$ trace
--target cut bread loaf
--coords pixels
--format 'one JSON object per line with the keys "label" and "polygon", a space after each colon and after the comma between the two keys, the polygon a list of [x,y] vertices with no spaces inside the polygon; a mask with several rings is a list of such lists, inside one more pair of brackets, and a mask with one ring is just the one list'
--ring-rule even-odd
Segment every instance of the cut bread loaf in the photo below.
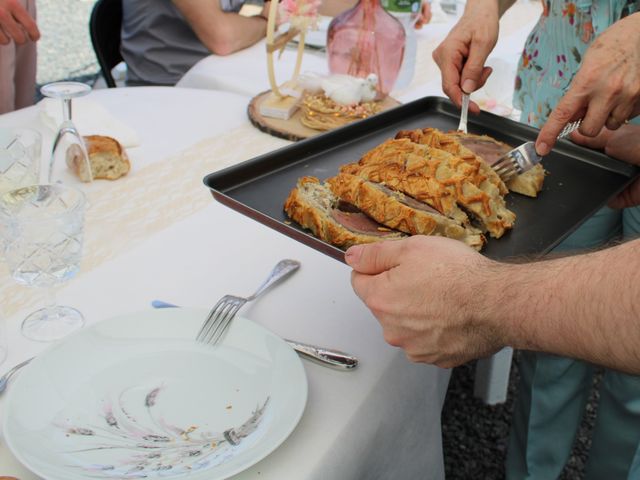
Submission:
{"label": "cut bread loaf", "polygon": [[[130,162],[126,152],[120,143],[113,138],[99,135],[83,136],[89,159],[90,166],[93,179],[100,179],[115,180],[127,174],[130,169]],[[66,160],[68,166],[82,181],[87,182],[91,180],[86,164],[82,161],[81,155],[78,155],[78,150],[68,149]]]}
{"label": "cut bread loaf", "polygon": [[466,227],[452,219],[444,216],[428,205],[402,193],[394,191],[382,184],[374,183],[353,175],[343,173],[326,181],[334,194],[343,201],[353,205],[381,224],[393,229],[412,235],[420,234],[442,236],[459,240],[477,250],[481,249],[485,240],[481,232],[471,227]]}
{"label": "cut bread loaf", "polygon": [[452,218],[464,225],[470,224],[467,214],[494,238],[500,238],[515,223],[515,214],[508,210],[499,187],[488,181],[486,176],[482,173],[481,160],[462,159],[442,150],[412,142],[408,137],[386,141],[365,154],[357,164],[343,166],[340,172],[356,175],[376,183],[384,183],[394,190],[402,192],[433,207],[442,214]]}
{"label": "cut bread loaf", "polygon": [[361,212],[353,210],[339,208],[340,204],[339,200],[327,186],[314,177],[305,176],[299,179],[296,186],[290,193],[284,205],[284,209],[287,215],[303,227],[309,229],[317,237],[329,243],[344,249],[356,244],[369,243],[385,240],[397,239],[407,236],[400,232],[391,230],[369,218]]}

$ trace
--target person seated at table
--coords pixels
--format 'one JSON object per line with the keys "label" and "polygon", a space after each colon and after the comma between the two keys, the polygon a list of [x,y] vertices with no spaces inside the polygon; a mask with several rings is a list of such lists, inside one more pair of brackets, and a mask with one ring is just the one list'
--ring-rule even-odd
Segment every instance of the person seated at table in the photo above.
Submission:
{"label": "person seated at table", "polygon": [[[152,85],[175,85],[186,72],[201,59],[211,54],[228,55],[252,45],[265,36],[268,13],[270,2],[265,2],[261,15],[246,17],[238,13],[245,0],[123,0],[123,15],[121,52],[127,66],[127,86]],[[351,0],[325,0],[323,5],[326,10],[324,14],[335,14],[352,7],[356,3]],[[425,0],[416,28],[428,23],[431,17],[430,5]]]}
{"label": "person seated at table", "polygon": [[36,23],[36,9],[35,0],[0,0],[0,114],[33,105],[35,97],[36,71],[36,43],[40,37],[40,33]]}
{"label": "person seated at table", "polygon": [[121,53],[127,65],[127,86],[162,85],[173,86],[197,62],[210,54],[227,55],[252,45],[265,36],[269,1],[265,5],[260,16],[246,17],[238,13],[243,4],[243,0],[123,0],[123,15],[121,45]]}

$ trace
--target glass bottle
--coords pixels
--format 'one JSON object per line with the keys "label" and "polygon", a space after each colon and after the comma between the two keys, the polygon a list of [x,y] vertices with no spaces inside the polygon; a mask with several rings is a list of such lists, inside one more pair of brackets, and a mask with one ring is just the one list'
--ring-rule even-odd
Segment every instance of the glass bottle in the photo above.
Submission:
{"label": "glass bottle", "polygon": [[421,13],[422,4],[422,0],[381,0],[382,7],[401,22],[405,29],[405,48],[403,58],[399,75],[396,81],[395,88],[400,89],[407,87],[411,82],[414,76],[417,51],[417,41],[415,31],[415,25]]}
{"label": "glass bottle", "polygon": [[358,4],[353,8],[342,13],[334,18],[330,24],[327,36],[327,46],[329,65],[329,69],[332,74],[346,74],[357,77],[363,78],[373,73],[378,77],[378,90],[380,99],[385,96],[392,90],[398,76],[402,63],[405,45],[405,30],[402,24],[394,17],[384,10],[379,0],[359,0]]}

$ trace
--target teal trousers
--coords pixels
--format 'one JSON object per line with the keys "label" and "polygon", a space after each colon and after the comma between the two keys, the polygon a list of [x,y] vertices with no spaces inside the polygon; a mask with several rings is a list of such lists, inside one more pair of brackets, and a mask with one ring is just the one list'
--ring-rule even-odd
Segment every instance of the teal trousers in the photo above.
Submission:
{"label": "teal trousers", "polygon": [[[584,362],[552,355],[522,351],[519,364],[520,380],[515,401],[506,464],[506,476],[509,480],[532,479],[557,479],[568,459],[585,407],[593,380],[594,366]],[[601,385],[599,404],[585,476],[589,480],[640,479],[640,377],[624,374],[606,369]],[[623,210],[604,208],[591,218],[553,251],[562,253],[577,252],[597,248],[620,237],[630,239],[640,236],[640,207]]]}

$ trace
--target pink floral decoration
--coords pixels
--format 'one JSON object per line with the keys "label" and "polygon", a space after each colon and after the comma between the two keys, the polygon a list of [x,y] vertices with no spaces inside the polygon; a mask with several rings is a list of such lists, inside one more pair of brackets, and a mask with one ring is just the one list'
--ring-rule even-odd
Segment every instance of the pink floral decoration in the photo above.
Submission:
{"label": "pink floral decoration", "polygon": [[279,4],[279,20],[282,22],[289,22],[291,26],[301,31],[305,31],[310,28],[317,29],[318,10],[322,0],[281,0]]}

